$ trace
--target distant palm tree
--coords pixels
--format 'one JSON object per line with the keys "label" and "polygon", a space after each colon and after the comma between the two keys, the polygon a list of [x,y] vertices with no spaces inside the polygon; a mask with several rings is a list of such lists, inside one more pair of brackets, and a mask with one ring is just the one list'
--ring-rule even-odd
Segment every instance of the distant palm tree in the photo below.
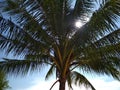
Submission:
{"label": "distant palm tree", "polygon": [[5,90],[9,88],[8,81],[7,81],[4,73],[2,72],[0,72],[0,90]]}
{"label": "distant palm tree", "polygon": [[[4,0],[4,6],[3,8],[6,12],[1,14],[0,21],[0,49],[4,50],[7,54],[12,53],[16,56],[22,55],[24,60],[18,60],[6,59],[0,62],[0,69],[5,71],[6,73],[21,74],[26,75],[28,72],[37,70],[40,72],[44,72],[44,67],[49,65],[50,67],[45,78],[48,79],[55,72],[57,80],[50,89],[59,81],[59,90],[65,90],[65,83],[67,82],[69,87],[72,89],[72,83],[83,85],[86,87],[90,87],[92,90],[96,90],[92,85],[80,71],[87,73],[94,73],[98,74],[111,76],[116,79],[120,81],[120,30],[118,26],[120,13],[120,0]],[[80,21],[84,25],[80,28],[80,23],[76,23],[78,27],[74,26],[76,21]],[[8,16],[2,16],[6,13]],[[10,16],[10,18],[7,17]]]}

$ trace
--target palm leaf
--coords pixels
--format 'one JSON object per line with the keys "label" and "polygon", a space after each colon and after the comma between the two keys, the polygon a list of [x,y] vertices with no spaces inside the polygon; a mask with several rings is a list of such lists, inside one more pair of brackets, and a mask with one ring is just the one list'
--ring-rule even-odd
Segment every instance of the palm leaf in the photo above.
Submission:
{"label": "palm leaf", "polygon": [[90,59],[88,60],[87,61],[85,57],[85,61],[84,59],[80,62],[79,63],[77,62],[78,67],[77,65],[77,67],[84,72],[89,73],[95,73],[99,75],[105,75],[112,76],[114,79],[119,80],[120,80],[119,75],[120,77],[119,69],[118,68],[120,64],[119,60],[120,62],[120,59],[115,57],[115,58],[112,57],[111,59],[110,57],[106,59],[107,58],[98,59],[94,59],[96,58],[92,57],[93,59],[88,58]]}
{"label": "palm leaf", "polygon": [[0,70],[2,70],[6,73],[12,74],[13,72],[15,76],[16,75],[17,77],[18,74],[25,75],[31,71],[39,71],[40,73],[40,70],[44,69],[42,68],[45,64],[46,65],[48,64],[46,63],[42,60],[24,60],[10,59],[3,58],[4,60],[5,61],[1,61],[0,64]]}
{"label": "palm leaf", "polygon": [[[76,69],[74,68],[78,67],[81,70],[86,72],[90,72],[90,73],[94,72],[98,74],[104,74],[102,73],[113,76],[115,79],[120,80],[119,75],[120,75],[119,72],[120,61],[119,54],[119,44],[115,44],[117,45],[107,45],[103,47],[96,48],[94,45],[92,46],[81,49],[80,50],[82,51],[77,53],[79,54],[75,56],[79,56],[75,59],[77,60],[75,61],[70,65],[73,66],[74,66],[73,69],[70,70]],[[111,67],[111,71],[110,69]]]}
{"label": "palm leaf", "polygon": [[[9,52],[14,50],[16,54],[20,54],[22,51],[25,55],[25,53],[28,49],[29,47],[29,51],[31,47],[31,51],[28,52],[30,52],[35,51],[32,49],[36,49],[34,47],[34,44],[36,48],[37,46],[37,52],[39,47],[40,50],[40,47],[42,51],[44,47],[44,46],[46,47],[47,44],[48,47],[49,44],[47,43],[46,46],[45,43],[41,40],[38,40],[38,37],[35,37],[35,34],[27,32],[14,23],[9,20],[4,20],[6,19],[1,18],[1,26],[2,26],[0,34],[1,36],[1,41],[0,45],[1,43],[1,48],[6,48],[10,47],[9,48],[7,51],[9,54]],[[22,48],[19,48],[20,47]]]}
{"label": "palm leaf", "polygon": [[[78,18],[82,16],[86,14],[88,14],[88,16],[90,15],[87,13],[92,13],[93,11],[94,6],[95,8],[95,3],[97,3],[97,0],[92,1],[86,0],[76,0],[76,1],[73,12],[74,12],[74,15],[78,17]],[[83,18],[84,17],[82,17],[82,18]]]}
{"label": "palm leaf", "polygon": [[74,82],[77,86],[77,84],[82,85],[83,85],[87,88],[91,88],[92,90],[96,90],[88,80],[81,74],[75,71],[71,73],[71,79],[75,81]]}
{"label": "palm leaf", "polygon": [[110,33],[107,35],[94,42],[95,45],[99,47],[102,46],[109,45],[113,45],[117,43],[119,43],[120,38],[119,37],[120,33],[120,29],[118,29],[116,30],[111,33]]}
{"label": "palm leaf", "polygon": [[45,78],[47,81],[49,79],[51,75],[53,75],[54,70],[55,72],[55,67],[56,66],[52,65],[46,75]]}
{"label": "palm leaf", "polygon": [[119,15],[119,11],[120,9],[118,9],[120,4],[119,0],[111,0],[107,2],[103,5],[104,6],[99,8],[101,9],[96,10],[91,17],[90,21],[88,23],[78,30],[74,36],[76,37],[75,41],[77,42],[81,42],[81,40],[85,42],[82,43],[85,43],[87,41],[92,42],[97,40],[101,38],[102,37],[103,37],[107,34],[109,34],[116,30],[117,28],[118,30],[117,21]]}

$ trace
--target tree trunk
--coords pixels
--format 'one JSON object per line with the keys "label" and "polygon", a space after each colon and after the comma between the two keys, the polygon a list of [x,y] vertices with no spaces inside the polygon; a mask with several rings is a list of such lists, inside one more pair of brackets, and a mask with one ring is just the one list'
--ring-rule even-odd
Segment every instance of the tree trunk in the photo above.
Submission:
{"label": "tree trunk", "polygon": [[59,86],[59,90],[65,90],[65,88],[66,80],[64,79],[60,79],[59,84],[60,82]]}

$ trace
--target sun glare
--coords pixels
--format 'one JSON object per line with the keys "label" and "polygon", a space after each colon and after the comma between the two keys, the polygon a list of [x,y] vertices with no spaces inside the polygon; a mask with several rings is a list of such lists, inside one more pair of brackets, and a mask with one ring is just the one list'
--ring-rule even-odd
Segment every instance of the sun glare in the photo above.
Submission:
{"label": "sun glare", "polygon": [[83,25],[81,21],[79,20],[75,22],[75,26],[78,28],[79,28]]}

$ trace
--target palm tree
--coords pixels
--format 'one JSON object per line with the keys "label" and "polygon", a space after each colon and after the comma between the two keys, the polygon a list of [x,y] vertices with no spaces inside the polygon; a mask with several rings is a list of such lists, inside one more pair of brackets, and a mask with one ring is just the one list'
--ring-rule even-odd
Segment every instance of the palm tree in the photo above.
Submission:
{"label": "palm tree", "polygon": [[5,90],[9,88],[8,81],[7,81],[4,73],[2,72],[0,72],[0,90]]}
{"label": "palm tree", "polygon": [[[120,0],[4,0],[5,6],[4,4],[3,12],[0,18],[0,49],[5,51],[7,54],[12,53],[16,56],[22,56],[23,60],[14,59],[10,59],[4,58],[4,61],[0,61],[0,69],[7,73],[12,74],[12,73],[16,75],[20,74],[24,75],[31,71],[36,71],[36,70],[40,72],[44,71],[44,66],[51,66],[45,78],[47,79],[55,73],[57,81],[56,81],[51,88],[59,81],[59,90],[65,90],[65,85],[67,81],[69,87],[72,89],[72,83],[79,84],[79,85],[83,84],[85,87],[89,87],[93,90],[96,90],[91,83],[87,79],[80,71],[87,73],[94,73],[100,75],[106,75],[111,76],[116,79],[120,81],[120,30],[118,26],[120,13]],[[83,26],[78,28],[74,25],[77,20],[82,22]],[[4,11],[8,15],[4,16]]]}

